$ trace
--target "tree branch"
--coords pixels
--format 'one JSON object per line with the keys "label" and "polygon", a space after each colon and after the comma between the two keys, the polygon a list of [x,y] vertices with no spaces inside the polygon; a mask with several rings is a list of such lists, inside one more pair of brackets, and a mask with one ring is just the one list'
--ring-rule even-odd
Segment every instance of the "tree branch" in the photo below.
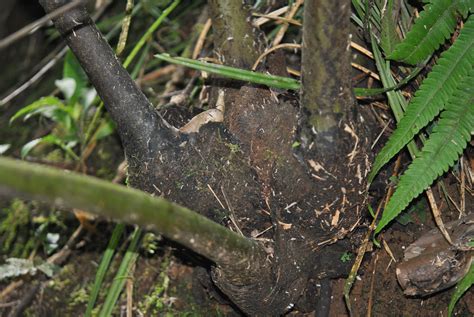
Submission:
{"label": "tree branch", "polygon": [[243,237],[186,208],[158,197],[154,197],[141,191],[114,184],[88,176],[73,173],[26,162],[4,158],[0,158],[0,193],[13,197],[19,195],[68,208],[75,208],[82,209],[101,216],[108,217],[124,222],[137,224],[145,228],[159,233],[208,258],[223,268],[231,266],[235,267],[244,259],[245,263],[265,259],[265,251],[254,241]]}
{"label": "tree branch", "polygon": [[[65,38],[68,45],[76,56],[94,86],[97,90],[113,120],[117,123],[117,128],[122,140],[126,153],[138,157],[147,157],[152,145],[159,145],[161,142],[150,142],[150,140],[168,140],[172,138],[172,133],[163,124],[151,104],[119,62],[112,49],[99,32],[87,12],[86,7],[82,5],[52,19],[60,34]],[[69,0],[39,0],[40,4],[44,7],[45,11],[49,13],[70,2]]]}

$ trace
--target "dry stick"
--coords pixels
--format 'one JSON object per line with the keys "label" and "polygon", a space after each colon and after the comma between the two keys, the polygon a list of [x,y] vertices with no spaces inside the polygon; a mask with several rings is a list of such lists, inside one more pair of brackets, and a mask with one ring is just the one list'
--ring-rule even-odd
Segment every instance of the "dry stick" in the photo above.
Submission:
{"label": "dry stick", "polygon": [[359,70],[377,80],[380,81],[380,79],[379,75],[367,68],[363,66],[353,62],[351,62],[351,66]]}
{"label": "dry stick", "polygon": [[461,198],[460,204],[461,214],[460,212],[459,218],[463,215],[465,215],[466,214],[465,209],[465,189],[466,185],[465,180],[465,174],[464,169],[466,165],[464,163],[464,157],[461,157],[460,164],[461,162],[460,169],[461,172],[460,176],[461,180],[460,185],[460,200]]}
{"label": "dry stick", "polygon": [[372,59],[374,58],[372,52],[371,52],[362,46],[352,41],[351,42],[351,47],[362,53]]}
{"label": "dry stick", "polygon": [[372,272],[370,288],[369,295],[368,306],[367,317],[371,317],[372,315],[373,296],[374,285],[375,279],[375,275],[377,264],[378,258],[378,254],[377,254],[374,260],[374,263]]}
{"label": "dry stick", "polygon": [[257,27],[259,27],[264,24],[268,22],[272,19],[279,18],[281,14],[283,14],[287,12],[288,10],[288,6],[284,6],[284,7],[277,9],[269,13],[264,15],[262,14],[253,13],[254,16],[258,16],[261,17],[257,19],[252,23]]}
{"label": "dry stick", "polygon": [[[61,44],[59,51],[60,52],[49,54],[47,58],[43,59],[44,61],[48,61],[40,70],[24,83],[0,100],[0,107],[4,105],[16,97],[27,89],[32,85],[51,69],[51,68],[55,66],[58,61],[62,59],[68,50],[68,48],[65,44]],[[107,1],[101,6],[93,16],[93,21],[99,18],[111,2]],[[50,61],[50,56],[53,56]],[[44,63],[42,61],[40,64]]]}
{"label": "dry stick", "polygon": [[134,2],[133,0],[127,0],[127,2],[125,12],[125,16],[123,20],[122,26],[122,30],[119,37],[119,41],[117,45],[116,54],[117,56],[121,56],[122,53],[125,48],[128,36],[128,34],[130,26],[132,13],[133,12]]}
{"label": "dry stick", "polygon": [[[283,38],[289,26],[289,24],[288,23],[284,23],[278,32],[274,39],[271,46],[275,46],[279,44]],[[290,20],[294,17],[298,10],[301,5],[303,4],[304,0],[297,0],[292,6],[290,10],[285,17],[285,18]]]}
{"label": "dry stick", "polygon": [[10,93],[2,99],[0,101],[0,107],[6,104],[26,90],[38,80],[53,67],[55,66],[58,61],[62,59],[68,50],[68,47],[63,43],[62,48],[59,52],[55,53],[54,57],[45,64],[40,70],[24,83]]}
{"label": "dry stick", "polygon": [[131,276],[135,273],[136,267],[136,263],[135,260],[130,270],[129,275],[127,278],[126,287],[126,300],[127,298],[126,305],[126,317],[133,317],[133,296],[134,278]]}
{"label": "dry stick", "polygon": [[49,22],[52,19],[59,16],[83,3],[85,0],[76,0],[65,5],[35,21],[27,25],[19,30],[8,36],[0,41],[0,50],[10,45],[16,41],[28,35],[32,34],[42,26]]}
{"label": "dry stick", "polygon": [[210,29],[212,24],[212,20],[209,18],[204,25],[203,29],[200,33],[195,46],[192,56],[192,59],[197,59],[199,56],[204,45],[205,40]]}
{"label": "dry stick", "polygon": [[[163,67],[159,68],[144,75],[139,79],[136,81],[138,85],[140,85],[146,82],[152,81],[171,74],[175,72],[177,68],[175,64],[171,64]],[[162,99],[166,96],[161,96]]]}
{"label": "dry stick", "polygon": [[282,22],[292,24],[298,26],[302,26],[302,24],[300,21],[293,19],[287,19],[287,18],[276,15],[261,14],[257,13],[254,13],[251,15],[256,16],[257,16],[265,19],[264,23],[263,23],[260,21],[256,21],[253,23],[257,26],[259,26],[267,22],[270,20],[274,20],[278,22]]}
{"label": "dry stick", "polygon": [[287,49],[301,49],[301,44],[287,43],[283,43],[285,44],[279,44],[272,47],[260,55],[254,64],[251,69],[254,71],[258,66],[263,59],[264,58],[269,54],[274,51],[278,49],[284,48]]}
{"label": "dry stick", "polygon": [[432,191],[431,187],[426,190],[426,193],[436,224],[447,241],[452,245],[453,243],[450,236],[445,227],[442,219],[440,211],[438,207]]}

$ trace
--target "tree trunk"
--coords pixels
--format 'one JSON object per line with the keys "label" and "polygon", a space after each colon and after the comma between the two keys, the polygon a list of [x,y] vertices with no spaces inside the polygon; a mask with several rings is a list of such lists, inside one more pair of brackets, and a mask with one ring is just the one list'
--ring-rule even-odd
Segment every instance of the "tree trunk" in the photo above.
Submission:
{"label": "tree trunk", "polygon": [[[105,104],[118,129],[129,164],[129,182],[134,187],[161,196],[188,207],[217,222],[225,215],[232,216],[244,235],[250,239],[257,233],[266,232],[260,237],[261,250],[258,257],[244,258],[237,262],[216,265],[212,273],[213,281],[241,310],[250,315],[281,315],[296,306],[302,310],[315,310],[315,298],[303,296],[311,281],[339,276],[347,269],[340,265],[337,246],[327,247],[348,235],[359,217],[364,203],[365,177],[370,159],[367,154],[370,139],[363,127],[371,123],[357,111],[351,95],[348,48],[350,1],[308,0],[305,5],[302,102],[283,93],[258,86],[226,81],[215,81],[213,96],[220,95],[225,107],[223,122],[206,124],[196,133],[184,133],[167,125],[123,69],[83,8],[74,9],[54,20],[55,25],[76,55]],[[261,38],[250,23],[250,15],[240,0],[211,0],[215,38],[215,50],[226,64],[249,68],[263,49]],[[283,55],[274,54],[267,57],[265,70],[278,75],[287,75]],[[39,0],[48,13],[69,1],[63,0]],[[214,193],[226,200],[226,209],[222,208]],[[294,141],[300,141],[301,147],[293,148]]]}

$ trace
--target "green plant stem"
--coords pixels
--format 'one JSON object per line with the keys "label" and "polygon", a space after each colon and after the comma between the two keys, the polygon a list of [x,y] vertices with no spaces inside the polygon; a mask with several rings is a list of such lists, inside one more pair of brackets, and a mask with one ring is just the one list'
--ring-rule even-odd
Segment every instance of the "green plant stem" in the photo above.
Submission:
{"label": "green plant stem", "polygon": [[84,317],[90,317],[96,301],[98,297],[102,283],[104,279],[112,259],[115,253],[115,250],[120,240],[120,238],[126,226],[122,223],[118,223],[115,227],[113,231],[106,250],[103,254],[94,282],[89,299]]}
{"label": "green plant stem", "polygon": [[140,39],[126,59],[123,64],[124,68],[127,68],[141,49],[156,30],[161,24],[166,17],[173,11],[175,7],[179,4],[180,0],[175,0],[169,7],[165,9],[155,22],[151,25],[145,33]]}
{"label": "green plant stem", "polygon": [[106,298],[103,306],[99,314],[100,317],[107,317],[112,315],[112,311],[122,291],[127,279],[129,278],[129,274],[138,256],[137,249],[138,251],[138,243],[140,240],[143,231],[136,226],[134,231],[131,235],[131,241],[126,252],[112,284],[110,288]]}
{"label": "green plant stem", "polygon": [[6,158],[0,158],[0,192],[12,196],[20,194],[26,197],[69,208],[79,208],[104,217],[110,217],[123,222],[137,224],[147,229],[160,233],[206,257],[220,266],[225,266],[240,263],[242,259],[251,259],[255,257],[261,257],[264,251],[255,241],[243,237],[182,206],[170,202],[162,198],[154,197],[141,191],[114,184],[91,177],[74,173],[59,170],[39,165]]}

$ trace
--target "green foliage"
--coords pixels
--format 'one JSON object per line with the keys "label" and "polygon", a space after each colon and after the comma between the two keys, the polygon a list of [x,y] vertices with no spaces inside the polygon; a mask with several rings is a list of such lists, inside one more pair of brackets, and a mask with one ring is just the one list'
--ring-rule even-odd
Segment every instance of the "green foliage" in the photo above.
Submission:
{"label": "green foliage", "polygon": [[395,49],[389,58],[408,63],[413,65],[421,62],[434,52],[452,34],[457,23],[457,18],[461,16],[466,17],[469,11],[474,9],[473,0],[438,0],[427,5],[422,12],[403,42],[397,45]]}
{"label": "green foliage", "polygon": [[438,63],[423,82],[408,106],[404,116],[399,123],[398,127],[392,135],[382,151],[378,154],[369,177],[369,182],[371,182],[379,170],[384,165],[395,155],[425,126],[443,109],[448,99],[453,93],[464,77],[465,79],[474,64],[474,18],[470,17],[466,23],[459,37],[449,50],[443,53],[440,58]]}
{"label": "green foliage", "polygon": [[[89,121],[92,114],[90,108],[96,97],[95,89],[87,88],[88,82],[87,77],[72,53],[68,52],[66,55],[63,68],[63,79],[56,80],[55,84],[59,89],[64,97],[64,100],[54,96],[46,96],[21,109],[10,118],[10,124],[22,117],[26,120],[34,116],[38,115],[55,123],[54,127],[50,133],[40,138],[32,140],[24,145],[21,150],[21,154],[22,158],[26,157],[34,148],[41,144],[49,144],[57,147],[63,151],[68,157],[77,161],[80,159],[76,149],[80,144],[82,149],[86,147],[86,142],[83,132],[86,122]],[[113,133],[114,127],[110,121],[102,121],[94,134],[93,140],[87,140],[87,142],[92,142],[101,139]]]}
{"label": "green foliage", "polygon": [[474,88],[472,84],[474,81],[474,68],[471,67],[470,75],[461,81],[459,87],[450,98],[446,104],[445,109],[442,113],[440,119],[423,148],[421,153],[419,154],[401,177],[397,189],[389,202],[377,227],[376,233],[383,229],[382,228],[408,206],[411,201],[431,185],[434,180],[452,166],[462,153],[468,142],[474,129]]}
{"label": "green foliage", "polygon": [[394,0],[388,0],[386,9],[385,13],[381,19],[381,26],[382,30],[381,31],[380,44],[385,53],[388,54],[392,53],[396,45],[400,42],[400,38],[398,37],[397,30],[397,26],[395,21],[393,12],[394,4]]}
{"label": "green foliage", "polygon": [[0,234],[2,242],[2,252],[6,253],[7,252],[11,251],[12,246],[13,246],[21,228],[28,226],[30,221],[30,211],[28,207],[24,202],[19,199],[14,199],[11,204],[10,207],[3,210],[6,214],[6,218],[0,223]]}
{"label": "green foliage", "polygon": [[434,180],[453,165],[466,146],[473,130],[474,118],[474,106],[472,82],[474,82],[473,72],[474,58],[474,17],[471,16],[466,23],[459,37],[449,50],[445,52],[415,95],[397,129],[392,135],[388,143],[380,153],[375,161],[373,170],[368,178],[370,182],[380,168],[397,153],[425,126],[441,111],[444,110],[428,141],[419,155],[400,179],[397,189],[386,208],[376,230],[376,233],[381,231],[389,222],[408,206],[411,201],[431,185]]}
{"label": "green foliage", "polygon": [[227,66],[209,63],[186,58],[180,57],[172,57],[167,54],[158,54],[154,56],[168,62],[177,64],[203,71],[238,80],[246,81],[258,84],[262,84],[271,87],[296,90],[301,86],[297,80],[290,78],[266,74],[236,68]]}
{"label": "green foliage", "polygon": [[452,314],[454,307],[457,302],[461,297],[474,283],[474,262],[473,265],[472,263],[468,272],[463,278],[456,286],[449,305],[448,310],[448,316],[452,316]]}

